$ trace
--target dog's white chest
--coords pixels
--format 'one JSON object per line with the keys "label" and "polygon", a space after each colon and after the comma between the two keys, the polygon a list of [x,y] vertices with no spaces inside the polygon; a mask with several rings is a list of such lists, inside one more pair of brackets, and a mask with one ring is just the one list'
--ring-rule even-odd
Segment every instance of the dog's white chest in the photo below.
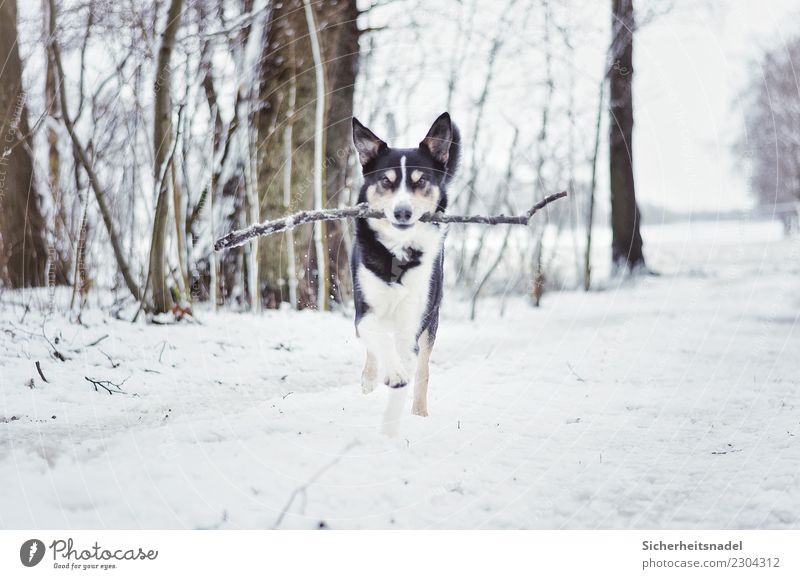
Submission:
{"label": "dog's white chest", "polygon": [[422,313],[427,302],[432,268],[432,263],[427,263],[423,261],[420,265],[402,274],[401,283],[387,283],[378,277],[363,265],[360,266],[359,277],[360,287],[372,312],[381,317],[421,317]]}
{"label": "dog's white chest", "polygon": [[[413,238],[398,235],[386,240],[383,235],[384,231],[378,232],[382,242],[393,255],[397,256],[397,263],[393,265],[393,279],[399,278],[399,282],[387,283],[361,264],[358,275],[360,287],[372,312],[381,317],[393,317],[410,321],[419,321],[424,313],[429,297],[433,264],[440,251],[444,233],[437,228],[427,226],[420,229]],[[407,257],[404,248],[413,247],[422,251],[419,265],[404,270],[404,263]],[[389,235],[395,232],[386,231]]]}

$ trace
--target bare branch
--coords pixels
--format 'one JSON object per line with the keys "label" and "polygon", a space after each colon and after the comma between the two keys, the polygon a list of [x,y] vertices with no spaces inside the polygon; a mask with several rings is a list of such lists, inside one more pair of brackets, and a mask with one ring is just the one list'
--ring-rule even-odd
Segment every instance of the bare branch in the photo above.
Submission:
{"label": "bare branch", "polygon": [[48,383],[48,381],[44,375],[40,363],[41,362],[37,360],[35,363],[35,366],[38,373],[44,382]]}
{"label": "bare branch", "polygon": [[[265,236],[287,230],[291,230],[298,226],[319,221],[341,220],[351,218],[383,219],[387,216],[383,212],[371,210],[365,202],[354,207],[305,211],[299,212],[287,217],[252,225],[246,228],[229,233],[215,242],[214,249],[218,251],[240,246],[249,240],[259,236]],[[500,215],[492,216],[472,215],[468,216],[450,215],[440,213],[426,214],[421,217],[419,221],[437,223],[465,223],[491,225],[509,224],[522,225],[527,225],[533,215],[548,204],[556,200],[567,196],[567,192],[563,191],[544,198],[525,213],[521,215],[513,216]]]}
{"label": "bare branch", "polygon": [[339,463],[346,453],[359,444],[358,440],[354,440],[344,447],[340,453],[314,473],[312,477],[303,484],[293,490],[286,505],[282,510],[280,514],[272,528],[277,529],[281,524],[284,518],[287,514],[297,496],[301,495],[305,498],[307,490],[324,474]]}
{"label": "bare branch", "polygon": [[56,9],[55,0],[49,0],[49,24],[50,40],[49,47],[55,63],[58,80],[60,105],[62,119],[73,144],[73,149],[78,162],[82,165],[88,177],[90,185],[95,194],[101,216],[107,231],[118,267],[129,290],[137,300],[140,294],[139,288],[131,273],[112,219],[110,209],[106,202],[105,191],[101,186],[87,152],[77,134],[72,120],[69,113],[66,96],[66,84],[60,49],[56,37]]}
{"label": "bare branch", "polygon": [[114,383],[109,380],[104,380],[96,379],[85,376],[85,380],[93,386],[96,392],[100,392],[99,388],[103,388],[109,395],[113,395],[114,393],[125,394],[121,387],[126,382],[128,377],[119,384]]}

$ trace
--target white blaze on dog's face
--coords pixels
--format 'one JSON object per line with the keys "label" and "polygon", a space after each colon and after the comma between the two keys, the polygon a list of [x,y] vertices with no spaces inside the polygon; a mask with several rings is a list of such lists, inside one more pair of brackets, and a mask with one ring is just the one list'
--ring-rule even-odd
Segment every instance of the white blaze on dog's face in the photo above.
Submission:
{"label": "white blaze on dog's face", "polygon": [[371,208],[383,212],[389,222],[398,229],[406,229],[414,226],[422,215],[435,212],[439,204],[441,191],[439,186],[431,182],[432,176],[422,168],[409,168],[408,163],[408,155],[401,155],[399,159],[399,167],[381,169],[370,176],[376,181],[367,186],[367,202]]}
{"label": "white blaze on dog's face", "polygon": [[[449,148],[449,140],[452,136],[449,117],[445,121],[437,120],[425,140],[415,149],[391,149],[354,118],[354,140],[364,172],[366,200],[371,209],[382,211],[391,225],[398,229],[413,228],[424,214],[443,210],[446,204],[443,194],[443,186],[447,156],[436,158],[436,152]],[[435,130],[437,143],[442,142],[445,146],[429,146],[427,141]]]}

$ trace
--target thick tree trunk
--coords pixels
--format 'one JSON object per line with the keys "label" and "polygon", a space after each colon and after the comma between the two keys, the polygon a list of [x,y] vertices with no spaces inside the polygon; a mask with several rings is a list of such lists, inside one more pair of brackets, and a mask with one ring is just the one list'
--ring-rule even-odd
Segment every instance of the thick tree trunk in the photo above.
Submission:
{"label": "thick tree trunk", "polygon": [[[266,28],[261,66],[259,92],[259,108],[256,115],[257,139],[257,188],[260,199],[260,218],[264,220],[277,218],[287,213],[312,208],[313,198],[314,126],[316,81],[307,23],[302,0],[288,0],[273,6]],[[260,239],[259,256],[260,286],[265,307],[275,308],[288,299],[288,263],[287,240],[283,235]],[[297,293],[298,308],[312,307],[316,304],[315,251],[311,232],[305,229],[295,231],[293,240],[296,259],[296,271],[303,276],[298,280]],[[292,158],[291,177],[293,196],[287,205],[284,200],[284,129],[291,124],[291,144]],[[294,107],[289,105],[293,95]]]}
{"label": "thick tree trunk", "polygon": [[[57,118],[60,114],[60,110],[56,83],[57,73],[53,58],[48,50],[47,57],[45,88],[45,93],[47,112],[51,119],[47,124],[46,133],[48,145],[48,183],[53,203],[52,237],[53,239],[49,277],[50,284],[65,285],[70,285],[70,273],[72,268],[70,255],[71,243],[69,232],[69,224],[64,204],[63,193],[60,185],[61,161],[59,146],[59,134],[56,128]],[[45,30],[47,30],[49,16],[45,15]],[[46,11],[48,6],[44,5]]]}
{"label": "thick tree trunk", "polygon": [[[348,163],[352,153],[352,125],[354,90],[359,64],[359,31],[357,25],[358,10],[356,0],[337,1],[318,4],[318,22],[326,22],[327,26],[320,33],[324,60],[326,64],[327,118],[325,152],[326,162],[325,206],[329,208],[343,207],[350,202],[346,195],[349,168]],[[342,221],[328,223],[326,227],[328,262],[327,274],[330,294],[336,302],[341,303],[347,300],[352,292],[347,245],[345,240],[347,223]]]}
{"label": "thick tree trunk", "polygon": [[45,285],[48,254],[45,238],[45,222],[40,209],[40,197],[35,187],[32,161],[30,153],[30,137],[25,104],[26,96],[22,86],[22,65],[18,49],[16,0],[6,0],[0,3],[0,278],[11,287],[28,287]]}
{"label": "thick tree trunk", "polygon": [[154,88],[155,96],[154,103],[154,176],[158,192],[154,218],[149,267],[149,275],[153,313],[161,313],[169,311],[172,305],[172,298],[168,289],[165,265],[165,252],[169,207],[169,180],[167,176],[167,163],[173,140],[171,88],[171,60],[175,39],[180,23],[182,0],[171,0],[159,51]]}
{"label": "thick tree trunk", "polygon": [[640,216],[635,196],[635,186],[632,160],[633,106],[632,84],[633,80],[633,41],[635,26],[633,0],[612,0],[612,41],[610,53],[609,86],[610,90],[609,154],[612,224],[612,263],[615,272],[626,270],[633,272],[645,270],[642,239],[640,233]]}

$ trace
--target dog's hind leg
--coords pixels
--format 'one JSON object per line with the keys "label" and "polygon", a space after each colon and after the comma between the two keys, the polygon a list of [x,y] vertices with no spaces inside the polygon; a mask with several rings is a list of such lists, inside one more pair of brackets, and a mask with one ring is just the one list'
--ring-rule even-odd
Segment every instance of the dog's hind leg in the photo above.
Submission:
{"label": "dog's hind leg", "polygon": [[420,335],[419,342],[419,351],[416,371],[414,383],[414,393],[412,409],[412,414],[422,416],[428,416],[427,403],[427,394],[429,375],[429,365],[430,357],[433,345],[433,341],[430,337],[429,330],[427,329]]}
{"label": "dog's hind leg", "polygon": [[377,384],[377,377],[378,365],[376,356],[371,351],[367,350],[365,363],[361,379],[362,391],[364,394],[368,394],[374,390]]}

